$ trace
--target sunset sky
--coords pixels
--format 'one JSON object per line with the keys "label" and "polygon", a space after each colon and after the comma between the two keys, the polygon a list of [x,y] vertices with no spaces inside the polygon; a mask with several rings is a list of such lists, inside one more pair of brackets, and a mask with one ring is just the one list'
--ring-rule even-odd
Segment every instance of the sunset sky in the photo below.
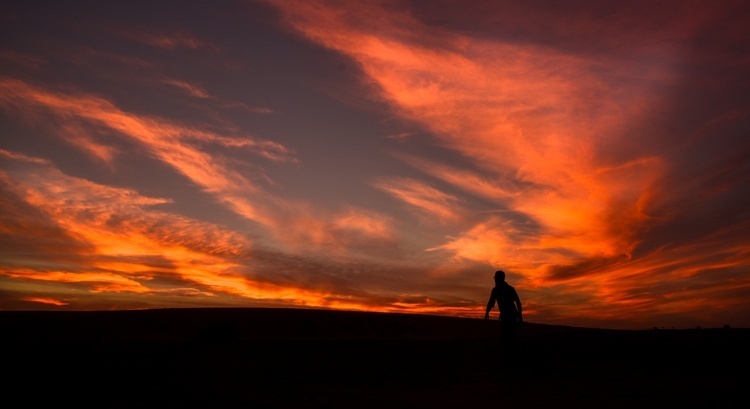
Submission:
{"label": "sunset sky", "polygon": [[502,269],[519,292],[528,322],[624,329],[750,326],[750,1],[329,1],[325,0],[143,1],[5,1],[0,4],[0,310],[105,310],[194,307],[302,307],[483,317],[495,270]]}

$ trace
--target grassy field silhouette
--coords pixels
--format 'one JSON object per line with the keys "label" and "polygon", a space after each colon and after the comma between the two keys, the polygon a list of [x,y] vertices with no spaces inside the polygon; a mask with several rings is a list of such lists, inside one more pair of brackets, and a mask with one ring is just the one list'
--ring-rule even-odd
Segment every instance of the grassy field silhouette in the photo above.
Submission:
{"label": "grassy field silhouette", "polygon": [[520,350],[511,362],[502,353],[497,320],[305,309],[225,308],[126,311],[56,312],[38,311],[0,311],[6,357],[6,401],[37,407],[49,405],[107,408],[215,408],[224,407],[281,408],[465,408],[490,405],[525,408],[563,407],[580,408],[686,407],[704,406],[714,408],[745,407],[748,376],[750,329],[721,328],[713,329],[623,331],[526,323],[518,333]]}

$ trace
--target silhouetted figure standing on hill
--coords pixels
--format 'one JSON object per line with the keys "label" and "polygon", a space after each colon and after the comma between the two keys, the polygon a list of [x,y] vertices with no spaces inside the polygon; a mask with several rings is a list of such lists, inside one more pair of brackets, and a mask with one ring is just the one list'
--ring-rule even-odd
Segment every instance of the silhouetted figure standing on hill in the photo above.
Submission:
{"label": "silhouetted figure standing on hill", "polygon": [[523,323],[522,310],[522,304],[515,288],[505,281],[505,272],[501,270],[497,270],[494,275],[495,285],[491,292],[489,300],[486,307],[485,320],[488,320],[490,312],[497,302],[499,313],[499,318],[501,322],[501,333],[502,347],[506,357],[514,358],[515,353],[517,352],[516,337],[516,332],[519,326]]}

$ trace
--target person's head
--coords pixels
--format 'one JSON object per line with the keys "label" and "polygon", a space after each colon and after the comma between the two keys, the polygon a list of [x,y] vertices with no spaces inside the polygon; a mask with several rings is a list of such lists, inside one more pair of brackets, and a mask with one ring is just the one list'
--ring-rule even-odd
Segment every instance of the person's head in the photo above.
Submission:
{"label": "person's head", "polygon": [[499,283],[505,281],[505,272],[501,270],[497,270],[495,273],[494,277],[495,281]]}

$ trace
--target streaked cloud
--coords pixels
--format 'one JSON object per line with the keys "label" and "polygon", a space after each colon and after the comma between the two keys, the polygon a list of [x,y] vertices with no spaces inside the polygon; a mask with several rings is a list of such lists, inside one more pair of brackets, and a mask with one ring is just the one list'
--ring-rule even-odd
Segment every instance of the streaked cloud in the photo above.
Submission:
{"label": "streaked cloud", "polygon": [[[414,121],[431,130],[442,146],[460,153],[475,169],[455,168],[413,155],[395,153],[400,158],[424,172],[466,192],[496,202],[500,211],[511,213],[509,220],[492,216],[431,249],[448,251],[460,257],[509,267],[537,286],[553,285],[563,271],[576,272],[577,280],[590,280],[590,284],[577,287],[579,296],[592,299],[615,293],[628,285],[627,280],[610,280],[632,270],[634,289],[647,271],[637,269],[643,259],[634,256],[647,240],[648,232],[665,221],[657,203],[670,196],[663,183],[673,171],[676,159],[651,141],[664,137],[655,128],[639,135],[632,123],[654,121],[647,113],[663,109],[668,96],[661,91],[676,87],[681,80],[680,64],[684,62],[684,41],[718,15],[713,7],[705,16],[678,11],[666,26],[656,27],[647,22],[634,34],[638,41],[620,42],[630,15],[624,12],[609,30],[613,34],[600,42],[619,47],[610,53],[589,43],[585,49],[547,43],[561,27],[558,19],[546,32],[538,32],[521,42],[508,35],[476,37],[432,26],[418,19],[422,11],[405,12],[389,2],[369,2],[355,9],[324,1],[313,4],[301,2],[272,2],[283,11],[287,23],[304,36],[355,60],[381,97],[403,120]],[[447,209],[419,199],[418,190],[401,182],[377,186],[402,200],[439,215],[451,214]],[[580,23],[568,37],[579,40],[601,28],[586,19],[575,6],[563,11]],[[518,221],[532,222],[535,230],[529,236],[514,228]],[[659,297],[643,296],[643,308],[658,308]],[[627,150],[615,153],[612,146],[630,146]],[[627,304],[624,299],[610,300],[621,306]],[[518,14],[535,11],[521,6]],[[739,186],[731,182],[723,192]],[[698,262],[700,272],[710,268]],[[662,41],[647,39],[655,33]],[[671,264],[680,271],[688,267]]]}
{"label": "streaked cloud", "polygon": [[[4,96],[1,101],[23,112],[42,109],[62,119],[72,118],[94,126],[103,126],[137,142],[153,156],[169,165],[195,183],[212,193],[238,213],[250,219],[268,223],[269,216],[243,196],[249,192],[259,192],[257,185],[251,180],[225,165],[224,158],[218,159],[209,155],[190,143],[213,144],[235,148],[240,147],[267,159],[279,161],[293,161],[292,152],[285,147],[276,143],[246,136],[242,137],[219,135],[156,118],[140,117],[120,110],[110,102],[97,97],[82,95],[68,95],[47,91],[18,80],[4,79],[0,83]],[[99,145],[87,144],[86,149],[94,152],[106,150]],[[86,142],[79,137],[75,142]]]}
{"label": "streaked cloud", "polygon": [[443,222],[455,220],[461,217],[460,199],[452,195],[443,192],[417,180],[401,178],[397,179],[383,180],[375,183],[376,187],[386,192],[405,203],[410,205],[419,210],[426,213],[430,216],[434,216]]}
{"label": "streaked cloud", "polygon": [[190,84],[186,82],[175,79],[165,79],[165,83],[169,85],[173,86],[181,90],[189,95],[199,98],[214,98],[208,93],[199,85]]}
{"label": "streaked cloud", "polygon": [[[3,238],[15,237],[15,244],[4,251],[0,276],[26,282],[50,282],[84,288],[93,293],[130,293],[157,297],[165,293],[175,296],[174,284],[179,283],[179,292],[190,298],[198,294],[218,298],[217,303],[227,305],[232,303],[230,296],[270,302],[288,302],[296,305],[356,309],[388,308],[373,306],[365,300],[355,301],[349,296],[331,293],[324,288],[300,287],[293,282],[253,281],[252,243],[245,237],[224,227],[190,219],[157,209],[169,200],[144,197],[130,190],[104,186],[63,174],[46,161],[2,150],[4,171],[0,175],[4,197],[16,197],[19,205],[4,203]],[[386,233],[385,220],[352,209],[339,220],[338,228],[351,229],[381,237]],[[46,297],[23,297],[25,301],[57,305],[71,305],[71,301]],[[41,247],[39,233],[44,233],[48,246]]]}
{"label": "streaked cloud", "polygon": [[200,49],[214,49],[215,47],[197,38],[186,31],[175,31],[166,33],[162,32],[124,31],[120,32],[125,36],[154,47],[170,50],[175,49],[189,49],[193,50]]}
{"label": "streaked cloud", "polygon": [[50,4],[42,10],[26,3],[10,4],[0,83],[0,309],[115,309],[172,306],[306,306],[482,317],[494,270],[502,267],[521,293],[528,321],[623,328],[748,325],[748,231],[750,95],[747,23],[750,7],[742,2],[680,3],[576,3],[409,1],[266,0],[226,4],[219,8],[188,1],[177,14],[156,5],[151,19],[129,19],[129,5],[110,5]]}

